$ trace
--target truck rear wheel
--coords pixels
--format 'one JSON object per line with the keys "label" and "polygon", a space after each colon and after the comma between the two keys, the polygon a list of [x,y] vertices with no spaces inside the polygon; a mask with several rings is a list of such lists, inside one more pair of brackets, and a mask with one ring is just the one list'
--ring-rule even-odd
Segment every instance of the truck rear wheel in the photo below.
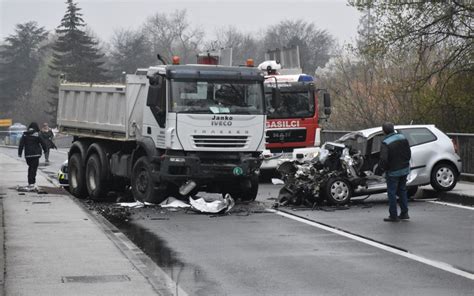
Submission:
{"label": "truck rear wheel", "polygon": [[87,159],[86,170],[86,182],[87,190],[91,199],[96,200],[102,199],[108,191],[107,184],[106,180],[102,179],[104,175],[102,171],[103,170],[98,154],[93,154]]}
{"label": "truck rear wheel", "polygon": [[76,197],[81,199],[87,197],[87,190],[85,182],[85,175],[84,168],[82,164],[82,159],[79,153],[75,153],[69,158],[68,165],[68,171],[69,189],[72,194]]}
{"label": "truck rear wheel", "polygon": [[151,170],[152,170],[146,156],[141,156],[133,166],[131,183],[133,196],[137,201],[153,203],[158,204],[165,200],[167,196],[167,192],[163,190],[158,190],[152,178]]}

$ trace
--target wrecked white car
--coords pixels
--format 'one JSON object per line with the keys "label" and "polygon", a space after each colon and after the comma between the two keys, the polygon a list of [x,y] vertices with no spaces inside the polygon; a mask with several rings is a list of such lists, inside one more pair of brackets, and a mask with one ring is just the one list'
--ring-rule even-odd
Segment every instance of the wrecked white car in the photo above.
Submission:
{"label": "wrecked white car", "polygon": [[[332,204],[346,204],[354,196],[385,192],[386,188],[385,178],[374,174],[379,161],[381,142],[385,136],[380,128],[373,128],[349,133],[334,142],[327,142],[321,148],[320,154],[311,161],[301,162],[296,161],[282,163],[278,169],[281,174],[285,184],[280,193],[279,204],[312,205],[324,200]],[[410,163],[411,171],[408,176],[407,185],[408,195],[412,196],[416,193],[418,186],[431,184],[436,191],[448,191],[454,188],[458,180],[461,170],[461,160],[451,139],[433,125],[410,125],[408,126],[396,126],[394,130],[405,135],[410,144],[412,155]]]}
{"label": "wrecked white car", "polygon": [[278,168],[279,171],[285,184],[281,190],[278,199],[278,205],[284,205],[289,204],[298,205],[313,206],[325,200],[331,204],[344,204],[348,203],[351,197],[362,194],[381,192],[386,191],[385,180],[383,177],[375,175],[373,171],[368,170],[364,172],[364,160],[361,151],[343,143],[329,142],[323,145],[318,156],[310,161],[301,162],[295,161],[290,161],[282,163]]}

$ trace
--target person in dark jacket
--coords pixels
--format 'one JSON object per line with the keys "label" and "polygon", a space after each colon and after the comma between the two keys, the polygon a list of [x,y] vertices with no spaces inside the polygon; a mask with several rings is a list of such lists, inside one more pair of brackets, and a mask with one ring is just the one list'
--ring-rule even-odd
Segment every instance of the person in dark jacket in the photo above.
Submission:
{"label": "person in dark jacket", "polygon": [[18,151],[18,156],[21,157],[24,149],[25,151],[24,153],[26,161],[28,165],[28,187],[31,189],[36,189],[36,177],[37,169],[39,164],[39,160],[42,154],[42,150],[46,152],[46,144],[43,139],[39,135],[39,127],[36,122],[32,122],[28,127],[28,130],[24,132],[20,140]]}
{"label": "person in dark jacket", "polygon": [[44,123],[39,135],[44,141],[47,147],[44,154],[45,156],[45,162],[48,163],[49,163],[49,155],[50,149],[57,149],[57,148],[53,141],[54,135],[54,134],[50,128],[49,129],[48,123]]}
{"label": "person in dark jacket", "polygon": [[[406,185],[408,175],[410,171],[410,166],[411,152],[409,143],[403,134],[395,133],[394,126],[391,122],[386,122],[381,126],[386,136],[383,140],[380,153],[379,172],[385,171],[386,173],[387,193],[389,201],[389,217],[384,219],[384,221],[391,222],[397,222],[401,219],[405,220],[409,219],[408,210],[408,201]],[[399,196],[400,214],[398,217],[397,213],[397,195]]]}

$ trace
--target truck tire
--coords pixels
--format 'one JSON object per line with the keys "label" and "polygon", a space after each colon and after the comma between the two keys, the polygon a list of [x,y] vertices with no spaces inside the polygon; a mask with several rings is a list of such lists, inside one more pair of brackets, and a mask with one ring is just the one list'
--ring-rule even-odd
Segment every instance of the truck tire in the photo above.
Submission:
{"label": "truck tire", "polygon": [[437,191],[449,191],[453,189],[456,185],[457,181],[457,169],[451,164],[446,162],[444,163],[440,163],[435,165],[431,173],[431,178],[430,182],[432,187]]}
{"label": "truck tire", "polygon": [[87,197],[87,190],[85,182],[85,175],[84,168],[82,164],[82,159],[79,153],[75,153],[69,158],[68,165],[68,171],[69,191],[76,197],[81,199]]}
{"label": "truck tire", "polygon": [[347,204],[352,196],[352,187],[349,181],[344,178],[338,177],[330,178],[326,183],[324,187],[324,191],[327,202],[334,205],[342,205]]}
{"label": "truck tire", "polygon": [[167,194],[166,190],[159,190],[153,180],[151,172],[152,170],[150,165],[146,156],[141,156],[136,162],[133,167],[132,174],[131,183],[132,189],[132,193],[136,201],[153,203],[158,204],[167,198],[168,194]]}
{"label": "truck tire", "polygon": [[94,200],[98,200],[103,199],[107,193],[108,189],[107,182],[102,176],[107,175],[102,172],[103,169],[98,154],[92,154],[88,159],[86,164],[86,168],[85,179],[88,193],[90,198]]}
{"label": "truck tire", "polygon": [[251,177],[247,180],[250,182],[250,187],[245,188],[238,191],[230,192],[231,195],[233,199],[237,200],[239,199],[246,202],[253,201],[256,199],[258,193],[259,183],[259,178],[257,174],[256,174]]}

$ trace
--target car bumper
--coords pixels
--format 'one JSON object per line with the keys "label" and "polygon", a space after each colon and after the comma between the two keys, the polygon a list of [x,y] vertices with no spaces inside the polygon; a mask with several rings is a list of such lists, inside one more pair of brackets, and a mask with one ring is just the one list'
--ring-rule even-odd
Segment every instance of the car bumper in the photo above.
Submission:
{"label": "car bumper", "polygon": [[159,171],[155,171],[154,176],[157,180],[171,181],[192,179],[200,181],[219,180],[227,180],[231,178],[239,178],[253,176],[259,169],[262,161],[256,157],[245,157],[236,162],[217,161],[215,162],[203,162],[199,157],[193,156],[166,156],[161,159],[161,163]]}
{"label": "car bumper", "polygon": [[320,148],[318,147],[311,147],[307,148],[299,148],[295,149],[291,152],[283,153],[273,153],[269,150],[265,150],[262,154],[263,160],[260,170],[272,170],[277,168],[282,162],[286,161],[290,161],[299,159],[304,160],[311,160],[319,154]]}

